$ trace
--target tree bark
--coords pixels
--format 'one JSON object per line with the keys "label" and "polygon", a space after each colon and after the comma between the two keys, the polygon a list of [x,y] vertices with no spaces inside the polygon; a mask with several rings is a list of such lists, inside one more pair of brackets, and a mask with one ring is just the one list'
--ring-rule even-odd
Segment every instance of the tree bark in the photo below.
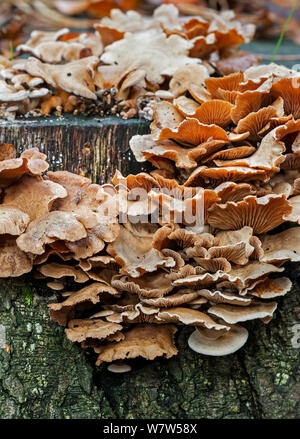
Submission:
{"label": "tree bark", "polygon": [[[293,290],[285,297],[278,300],[279,304],[276,316],[268,325],[255,321],[247,325],[250,335],[247,343],[238,353],[225,357],[206,357],[192,352],[187,345],[187,339],[193,328],[184,328],[178,331],[177,342],[179,355],[169,360],[159,359],[152,362],[141,360],[132,360],[133,371],[123,375],[111,374],[104,365],[97,369],[93,365],[92,359],[79,348],[66,339],[63,329],[50,320],[47,305],[57,299],[42,282],[33,281],[30,275],[17,279],[0,280],[0,418],[229,418],[300,418],[300,363],[299,348],[292,347],[293,326],[300,323],[300,293],[299,266],[291,265],[287,274],[294,280]],[[128,153],[128,140],[132,135],[147,131],[147,124],[141,124],[137,121],[122,121],[116,118],[100,120],[64,119],[54,122],[50,119],[45,121],[1,123],[0,140],[13,143],[21,150],[26,147],[39,146],[48,155],[52,169],[66,169],[78,172],[83,165],[94,181],[103,182],[118,168],[125,173],[141,170]],[[90,148],[92,152],[87,158],[82,152],[82,148]],[[91,146],[84,146],[87,141]]]}
{"label": "tree bark", "polygon": [[276,316],[268,325],[256,321],[247,326],[251,335],[246,345],[238,353],[225,357],[206,357],[192,352],[187,345],[187,338],[193,328],[180,329],[177,339],[179,355],[169,360],[159,359],[153,361],[135,360],[131,362],[134,371],[123,375],[110,374],[104,365],[97,369],[93,368],[90,358],[79,348],[66,339],[63,329],[50,320],[47,305],[56,299],[42,283],[34,284],[28,275],[25,279],[1,280],[0,313],[1,348],[0,353],[0,418],[181,418],[300,418],[300,366],[299,349],[293,348],[291,343],[293,325],[300,322],[300,285],[295,280],[293,290],[280,301]]}
{"label": "tree bark", "polygon": [[28,148],[36,147],[47,155],[51,170],[66,170],[84,175],[101,184],[108,181],[117,168],[124,174],[140,172],[141,167],[134,159],[129,146],[129,139],[136,134],[145,134],[149,129],[149,123],[144,119],[140,120],[134,119],[125,120],[121,118],[112,116],[104,118],[67,115],[63,117],[34,118],[30,119],[23,118],[12,122],[0,120],[0,142],[11,143],[16,147],[19,153]]}

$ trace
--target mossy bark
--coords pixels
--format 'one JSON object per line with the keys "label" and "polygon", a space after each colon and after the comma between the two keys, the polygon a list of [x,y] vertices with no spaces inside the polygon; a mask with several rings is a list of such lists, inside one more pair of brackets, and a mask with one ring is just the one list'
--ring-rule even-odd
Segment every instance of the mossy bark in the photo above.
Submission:
{"label": "mossy bark", "polygon": [[187,339],[192,328],[180,329],[177,339],[179,355],[169,360],[159,359],[149,362],[138,360],[132,361],[133,371],[123,375],[116,375],[108,372],[105,365],[94,370],[89,357],[65,338],[63,329],[50,321],[47,304],[57,299],[41,284],[33,284],[28,276],[23,279],[13,280],[2,280],[0,284],[0,329],[1,333],[0,366],[0,418],[181,418],[300,418],[300,366],[299,349],[293,348],[291,343],[293,325],[300,321],[300,286],[295,280],[293,290],[280,301],[276,316],[269,325],[257,322],[247,325],[250,331],[248,343],[238,353],[225,357],[206,357],[192,352],[187,346]]}
{"label": "mossy bark", "polygon": [[[122,375],[110,374],[103,365],[97,369],[93,367],[91,358],[66,339],[63,329],[49,320],[48,304],[56,299],[42,282],[33,282],[29,274],[21,279],[0,280],[0,418],[210,418],[300,418],[300,350],[292,347],[293,326],[300,323],[300,269],[296,264],[287,271],[294,281],[293,290],[280,300],[275,318],[266,326],[258,320],[247,325],[250,332],[248,343],[236,354],[221,358],[207,357],[192,352],[187,346],[187,339],[193,328],[183,328],[178,332],[177,341],[179,355],[170,360],[158,359],[152,362],[132,360],[133,372]],[[65,167],[69,170],[77,171],[80,148],[89,141],[95,157],[100,158],[85,163],[90,168],[88,174],[96,181],[105,181],[100,177],[111,175],[115,167],[119,167],[125,174],[129,169],[134,172],[136,164],[128,156],[128,136],[147,130],[147,124],[142,127],[136,121],[117,126],[115,118],[107,120],[94,127],[94,122],[79,120],[78,128],[74,122],[63,119],[62,125],[36,122],[26,128],[24,123],[0,124],[0,140],[14,143],[20,148],[42,145],[48,156],[54,169]]]}

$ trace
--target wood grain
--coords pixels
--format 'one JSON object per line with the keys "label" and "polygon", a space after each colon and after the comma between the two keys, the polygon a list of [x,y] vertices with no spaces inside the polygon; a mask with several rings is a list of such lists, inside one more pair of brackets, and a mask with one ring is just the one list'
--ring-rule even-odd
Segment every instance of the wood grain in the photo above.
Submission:
{"label": "wood grain", "polygon": [[76,116],[68,115],[63,117],[56,117],[28,119],[21,119],[11,122],[0,120],[0,141],[13,144],[17,149],[18,153],[28,148],[37,147],[47,155],[51,170],[66,170],[84,175],[99,183],[107,182],[117,168],[124,174],[136,173],[144,169],[136,161],[129,148],[129,139],[136,134],[143,134],[149,132],[149,123],[145,120],[132,119],[126,120],[113,116],[103,118]]}

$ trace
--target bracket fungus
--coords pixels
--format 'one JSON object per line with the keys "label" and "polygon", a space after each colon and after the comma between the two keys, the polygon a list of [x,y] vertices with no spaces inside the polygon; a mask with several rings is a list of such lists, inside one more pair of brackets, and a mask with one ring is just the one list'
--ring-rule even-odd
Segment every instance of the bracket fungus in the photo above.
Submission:
{"label": "bracket fungus", "polygon": [[[57,292],[59,299],[49,305],[51,318],[65,328],[67,338],[93,354],[97,364],[115,362],[108,367],[114,372],[126,372],[132,367],[117,362],[138,357],[151,360],[159,356],[169,358],[177,354],[174,337],[178,326],[188,325],[196,328],[188,340],[189,347],[198,353],[215,356],[232,354],[247,342],[249,321],[268,324],[278,307],[275,299],[293,291],[291,282],[284,274],[284,263],[300,260],[300,125],[297,98],[290,89],[299,76],[295,71],[273,66],[253,67],[221,77],[210,77],[211,67],[205,60],[212,54],[219,56],[251,38],[252,28],[237,23],[231,13],[213,14],[208,20],[195,17],[181,23],[175,6],[163,5],[155,11],[152,18],[147,22],[138,14],[114,12],[96,26],[97,36],[70,36],[66,33],[47,35],[32,35],[26,50],[34,56],[0,66],[1,84],[15,93],[24,92],[24,80],[32,92],[48,89],[51,93],[37,99],[35,108],[61,105],[73,110],[81,103],[85,109],[94,102],[96,108],[103,89],[114,87],[116,99],[138,101],[149,93],[153,120],[149,134],[132,137],[130,146],[138,162],[149,161],[153,167],[151,172],[124,176],[118,171],[109,183],[98,185],[84,177],[65,171],[49,172],[45,155],[34,149],[25,150],[17,159],[12,145],[0,144],[0,277],[19,276],[32,270],[34,276]],[[47,59],[39,51],[40,44],[60,44],[57,59]],[[92,50],[80,55],[74,48],[78,40]],[[163,58],[161,63],[147,55],[146,48]],[[286,223],[293,223],[293,227],[283,229]]]}
{"label": "bracket fungus", "polygon": [[[282,275],[285,261],[299,261],[298,240],[298,226],[277,232],[276,228],[284,222],[299,220],[296,202],[298,170],[289,171],[274,167],[266,183],[255,176],[246,183],[229,180],[219,184],[203,179],[200,187],[184,184],[192,177],[182,173],[182,168],[174,168],[174,173],[155,172],[124,176],[118,171],[109,185],[93,184],[89,179],[64,171],[45,173],[48,166],[43,155],[36,150],[29,150],[22,153],[20,158],[15,158],[13,147],[1,147],[2,193],[0,208],[1,241],[0,245],[1,277],[19,276],[34,269],[34,275],[59,294],[60,300],[49,305],[51,318],[66,329],[66,337],[97,355],[96,363],[120,361],[140,356],[149,360],[159,356],[171,357],[177,353],[174,337],[178,325],[194,326],[196,330],[189,338],[189,346],[197,352],[213,356],[231,354],[244,345],[248,336],[247,329],[238,325],[251,320],[259,320],[266,324],[272,317],[278,304],[273,300],[291,291],[291,281]],[[281,141],[294,145],[300,129],[299,123],[287,121],[277,127]],[[195,214],[198,209],[206,214],[196,216],[195,222],[190,226],[176,214],[189,210]],[[136,191],[146,200],[141,211],[141,200]],[[290,190],[281,189],[282,183],[288,183]],[[264,169],[244,167],[251,170],[265,172]],[[119,372],[129,370],[129,366],[119,368]],[[152,222],[150,217],[154,212],[156,221]],[[188,152],[194,148],[184,146]]]}
{"label": "bracket fungus", "polygon": [[[150,120],[154,117],[152,107],[155,102],[179,96],[188,90],[202,86],[202,81],[218,69],[210,64],[210,60],[228,60],[227,71],[231,62],[234,70],[234,55],[239,54],[240,44],[251,41],[256,27],[237,21],[234,13],[227,14],[212,12],[205,16],[194,17],[186,21],[181,20],[177,7],[171,4],[162,4],[154,10],[152,17],[145,17],[134,11],[123,12],[118,9],[112,9],[109,17],[102,18],[99,22],[88,22],[95,28],[86,32],[70,32],[66,27],[55,31],[46,31],[34,30],[28,40],[18,46],[13,61],[2,56],[0,64],[0,111],[2,116],[11,119],[20,115],[40,116],[53,113],[60,116],[63,112],[98,114],[117,114],[124,118],[139,116]],[[255,65],[259,58],[243,52],[249,65]],[[229,121],[229,105],[224,104],[227,108],[227,121]],[[23,54],[29,55],[29,59],[24,59]]]}
{"label": "bracket fungus", "polygon": [[246,342],[248,338],[248,333],[247,329],[239,325],[232,325],[229,331],[220,334],[201,328],[197,328],[191,335],[188,340],[188,344],[191,349],[196,352],[202,354],[212,356],[222,356],[231,354],[235,352],[241,348]]}

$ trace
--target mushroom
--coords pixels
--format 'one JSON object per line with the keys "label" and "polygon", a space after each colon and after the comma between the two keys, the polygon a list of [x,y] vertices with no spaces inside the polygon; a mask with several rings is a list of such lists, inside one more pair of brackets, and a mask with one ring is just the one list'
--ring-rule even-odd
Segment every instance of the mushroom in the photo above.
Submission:
{"label": "mushroom", "polygon": [[13,207],[9,207],[0,205],[0,235],[6,235],[4,234],[15,235],[19,235],[25,231],[27,226],[30,221],[30,217],[20,209]]}
{"label": "mushroom", "polygon": [[49,165],[45,160],[46,159],[46,155],[38,151],[36,147],[31,149],[28,149],[22,152],[19,158],[15,158],[7,159],[0,161],[0,187],[6,187],[16,181],[20,178],[25,174],[27,174],[39,176],[48,169]]}
{"label": "mushroom", "polygon": [[[130,65],[133,70],[142,66],[146,73],[146,79],[150,82],[159,84],[163,82],[163,75],[167,75],[171,76],[175,73],[177,69],[187,64],[197,64],[200,62],[195,58],[189,57],[189,51],[193,44],[177,35],[172,35],[168,37],[162,32],[159,33],[152,30],[145,30],[142,34],[142,39],[140,34],[125,33],[124,38],[117,41],[112,44],[105,47],[104,52],[100,58],[103,63],[111,65],[117,62],[119,66],[124,67]],[[157,63],[157,59],[160,59],[160,63]],[[126,58],[124,55],[126,52]]]}
{"label": "mushroom", "polygon": [[4,278],[11,277],[18,277],[22,275],[31,271],[32,267],[32,259],[31,255],[24,252],[17,246],[15,237],[8,235],[2,235],[0,238],[0,277]]}
{"label": "mushroom", "polygon": [[146,273],[142,276],[138,278],[135,278],[124,275],[117,275],[112,278],[111,284],[116,288],[122,291],[127,291],[134,294],[137,294],[142,297],[149,298],[162,297],[169,293],[173,288],[172,282],[165,276],[165,272],[163,270],[153,273]]}
{"label": "mushroom", "polygon": [[20,209],[29,216],[31,221],[41,218],[47,214],[48,214],[55,200],[66,197],[68,192],[60,185],[46,180],[40,180],[32,176],[25,175],[15,183],[11,185],[6,189],[2,202],[2,206]]}
{"label": "mushroom", "polygon": [[180,307],[175,307],[169,309],[163,310],[158,313],[156,317],[157,320],[163,323],[182,323],[186,325],[201,326],[209,329],[213,329],[217,331],[229,330],[228,326],[223,324],[219,324],[212,319],[206,314],[200,311],[192,309]]}
{"label": "mushroom", "polygon": [[31,34],[30,39],[25,43],[18,46],[16,50],[20,53],[28,53],[47,63],[54,64],[76,60],[85,57],[85,53],[92,55],[99,56],[102,52],[102,46],[100,37],[97,33],[91,34],[82,33],[77,36],[70,37],[69,30],[67,29],[61,29],[60,31],[56,32],[33,31]]}
{"label": "mushroom", "polygon": [[47,282],[47,286],[52,289],[56,291],[60,291],[64,289],[64,284],[60,282],[56,281],[50,281],[52,282]]}
{"label": "mushroom", "polygon": [[96,282],[89,285],[74,293],[74,292],[69,295],[66,300],[60,303],[54,303],[49,305],[51,318],[56,322],[63,326],[65,326],[70,316],[72,316],[77,306],[81,306],[84,304],[96,304],[101,302],[101,296],[110,295],[118,295],[118,292],[113,288],[103,283],[96,283]]}
{"label": "mushroom", "polygon": [[85,237],[87,234],[86,230],[82,224],[75,218],[74,214],[68,212],[52,211],[41,219],[37,219],[31,222],[24,233],[18,237],[17,244],[21,250],[35,254],[40,255],[44,253],[46,244],[52,243],[57,240],[76,241]]}
{"label": "mushroom", "polygon": [[[115,258],[116,262],[122,266],[122,271],[135,278],[140,276],[142,273],[155,271],[158,267],[174,267],[175,263],[174,259],[170,257],[165,257],[157,250],[152,247],[152,237],[146,238],[140,238],[135,236],[127,229],[123,226],[121,226],[119,235],[114,242],[108,245],[107,250],[108,253]],[[131,241],[131,253],[128,255],[127,246],[127,242]]]}
{"label": "mushroom", "polygon": [[249,306],[243,307],[236,306],[224,304],[213,305],[212,307],[208,309],[208,312],[214,316],[222,319],[227,323],[232,324],[260,318],[272,317],[274,312],[278,306],[276,302],[261,303],[259,302],[255,303],[254,300]]}
{"label": "mushroom", "polygon": [[261,259],[262,262],[272,263],[276,263],[282,261],[288,260],[293,261],[300,261],[300,230],[298,227],[294,227],[277,234],[271,235],[265,235],[262,239],[262,246],[264,253],[263,257]]}
{"label": "mushroom", "polygon": [[171,80],[169,84],[169,89],[172,94],[176,97],[181,95],[185,92],[190,89],[191,85],[201,86],[203,82],[208,76],[208,70],[202,65],[196,64],[184,66],[180,68],[175,71]]}
{"label": "mushroom", "polygon": [[95,88],[93,81],[93,78],[96,66],[98,63],[98,58],[94,56],[90,56],[61,65],[55,65],[44,63],[35,58],[31,57],[25,60],[20,61],[13,66],[15,70],[25,71],[32,76],[42,78],[49,86],[62,89],[69,93],[71,93],[89,99],[94,100],[98,99],[94,92]]}
{"label": "mushroom", "polygon": [[99,365],[103,362],[111,362],[116,360],[120,360],[128,358],[135,358],[140,356],[145,358],[151,360],[159,356],[164,356],[165,358],[169,358],[177,354],[177,350],[174,344],[174,335],[177,330],[174,325],[153,325],[146,324],[142,325],[137,325],[125,333],[125,339],[118,342],[113,342],[102,346],[97,360],[96,365]]}
{"label": "mushroom", "polygon": [[66,335],[68,339],[74,342],[82,342],[89,339],[103,340],[109,336],[114,334],[122,329],[121,325],[109,322],[104,321],[98,318],[99,319],[76,319],[69,321],[68,326],[65,330]]}
{"label": "mushroom", "polygon": [[130,372],[132,369],[133,368],[129,365],[123,362],[115,362],[108,365],[107,368],[108,371],[114,373],[123,373]]}
{"label": "mushroom", "polygon": [[271,230],[284,222],[285,216],[292,212],[292,209],[285,195],[279,195],[271,194],[258,198],[255,196],[246,196],[243,200],[236,203],[230,201],[223,205],[216,204],[209,209],[207,222],[212,226],[224,230],[236,230],[246,226],[252,227],[253,233],[260,234]]}
{"label": "mushroom", "polygon": [[89,277],[79,268],[61,264],[53,263],[49,263],[38,267],[38,271],[47,277],[52,277],[58,279],[71,276],[73,277],[74,281],[80,283],[84,283],[88,281]]}
{"label": "mushroom", "polygon": [[244,327],[237,325],[231,325],[230,330],[224,333],[218,334],[214,331],[209,330],[197,327],[197,328],[190,336],[188,340],[188,344],[191,349],[196,352],[202,354],[212,356],[222,356],[231,354],[235,352],[241,348],[246,342],[248,338],[248,331]]}
{"label": "mushroom", "polygon": [[[235,323],[259,319],[266,324],[271,320],[278,304],[270,300],[285,295],[292,287],[291,281],[283,274],[285,262],[299,260],[298,226],[268,233],[288,221],[299,223],[300,177],[300,125],[286,109],[298,110],[275,94],[278,78],[292,79],[298,77],[295,72],[280,69],[258,68],[257,78],[252,70],[222,77],[204,78],[205,84],[195,78],[194,71],[206,72],[193,63],[182,87],[174,85],[176,98],[174,102],[168,91],[164,101],[154,104],[154,118],[149,135],[133,137],[131,146],[138,161],[150,161],[155,168],[151,173],[124,176],[117,171],[110,183],[100,186],[81,176],[63,171],[44,173],[48,166],[44,155],[35,150],[25,150],[18,159],[12,146],[0,145],[0,178],[1,192],[0,215],[0,253],[3,277],[18,276],[35,268],[33,275],[61,293],[59,301],[50,305],[50,314],[53,320],[66,327],[66,335],[84,349],[93,349],[98,356],[97,364],[141,356],[150,360],[160,355],[168,358],[177,353],[173,338],[177,326],[187,325],[197,327],[189,340],[190,347],[199,352],[211,355],[224,355],[234,352],[246,342],[248,332]],[[194,51],[208,52],[241,39],[240,28],[232,29],[232,13],[227,13],[228,23],[211,18],[207,21],[192,18],[183,24],[163,9],[150,31],[169,41],[175,36],[192,43],[188,56]],[[158,90],[158,85],[145,80],[140,68],[101,66],[96,74],[96,63],[90,74],[91,81],[89,90],[98,94],[97,85],[118,84],[121,97],[139,96],[139,90],[150,88],[153,97]],[[27,65],[28,60],[14,62],[4,73],[6,84],[22,88],[22,79],[42,87],[41,75],[32,78],[25,70],[15,70],[17,63]],[[70,93],[51,86],[54,98],[67,102]],[[35,59],[33,66],[45,69],[45,64]],[[184,75],[188,68],[185,64],[177,75]],[[54,68],[61,73],[69,63]],[[121,35],[118,44],[131,38]],[[80,59],[76,72],[85,67]],[[186,212],[195,215],[189,222]],[[169,78],[165,78],[164,89],[168,87]],[[85,99],[76,98],[85,105]]]}

